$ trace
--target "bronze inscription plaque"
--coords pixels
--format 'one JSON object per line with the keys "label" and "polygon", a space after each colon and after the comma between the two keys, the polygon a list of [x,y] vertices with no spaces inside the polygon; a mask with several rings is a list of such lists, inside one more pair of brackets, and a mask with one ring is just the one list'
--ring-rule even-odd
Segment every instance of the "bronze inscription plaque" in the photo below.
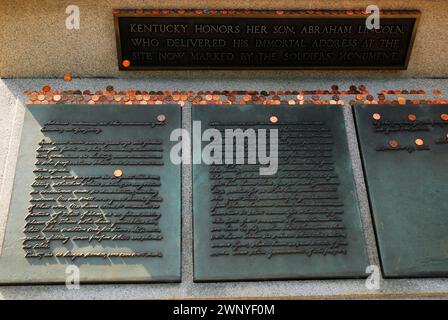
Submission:
{"label": "bronze inscription plaque", "polygon": [[448,177],[448,105],[439,104],[435,105],[377,105],[370,104],[366,105],[354,105],[354,110],[369,196],[383,271],[385,277],[448,277],[448,227],[448,189],[447,185]]}
{"label": "bronze inscription plaque", "polygon": [[[338,106],[304,106],[296,107],[282,106],[275,108],[271,106],[219,106],[197,106],[193,107],[193,129],[194,143],[201,140],[199,136],[202,132],[202,151],[195,143],[193,151],[194,268],[195,281],[327,278],[362,277],[368,264],[346,137],[342,109]],[[278,160],[277,171],[270,174],[260,174],[260,169],[268,167],[263,154],[273,155],[271,150],[275,140],[270,130],[277,130]],[[242,131],[249,135],[253,132],[252,138],[245,137],[246,148],[243,154],[231,134]],[[214,149],[213,163],[206,162],[206,156],[212,145]],[[221,163],[217,154],[222,144],[222,150],[233,149],[233,156],[222,152]],[[218,131],[222,137],[210,144],[210,133],[215,137]],[[261,145],[266,140],[266,146]]]}
{"label": "bronze inscription plaque", "polygon": [[115,14],[118,56],[119,70],[170,69],[195,69],[275,68],[379,68],[406,69],[420,13],[413,11],[407,14],[381,14],[380,28],[371,30],[366,27],[367,15],[352,15],[332,13],[321,15],[286,14],[282,15],[271,14],[233,15],[196,15],[186,14],[180,15],[170,14],[159,16],[151,14],[119,13]]}
{"label": "bronze inscription plaque", "polygon": [[180,111],[178,106],[148,107],[140,106],[136,107],[111,105],[92,106],[88,105],[33,105],[27,107],[3,250],[0,259],[0,283],[65,283],[69,267],[79,269],[80,282],[127,282],[180,281],[180,167],[172,164],[169,158],[170,146],[169,133],[180,125]]}

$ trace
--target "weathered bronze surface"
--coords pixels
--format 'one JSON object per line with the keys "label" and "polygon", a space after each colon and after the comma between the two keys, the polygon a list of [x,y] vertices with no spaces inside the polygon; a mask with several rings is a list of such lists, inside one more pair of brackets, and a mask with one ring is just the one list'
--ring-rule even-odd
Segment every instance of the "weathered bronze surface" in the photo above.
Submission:
{"label": "weathered bronze surface", "polygon": [[[447,166],[448,160],[448,121],[443,120],[441,115],[448,112],[448,105],[358,105],[354,108],[363,162],[383,271],[386,277],[403,277],[448,276],[448,228],[448,190],[447,186],[448,176]],[[375,113],[381,115],[379,121],[372,117]]]}
{"label": "weathered bronze surface", "polygon": [[[368,265],[344,123],[343,113],[340,106],[288,106],[234,105],[230,106],[214,105],[194,105],[193,110],[193,172],[194,248],[194,280],[202,281],[328,278],[362,277]],[[235,140],[225,134],[226,129],[267,129],[268,142],[271,136],[270,129],[278,129],[278,172],[274,175],[260,175],[259,169],[268,165],[260,165],[259,157],[256,164],[248,164],[247,141],[245,156],[236,153]],[[196,142],[201,140],[201,132],[212,127],[222,133],[221,145],[228,141],[233,148],[235,159],[244,159],[244,164],[200,164],[201,150]],[[269,152],[271,145],[261,148],[258,141],[257,152]],[[204,141],[201,146],[206,155],[210,142]],[[201,120],[201,129],[196,123]]]}
{"label": "weathered bronze surface", "polygon": [[[27,107],[3,250],[0,259],[0,283],[65,283],[68,275],[66,267],[72,265],[79,267],[81,282],[171,282],[180,280],[180,166],[173,165],[170,160],[170,132],[180,126],[180,108],[174,105],[139,107],[110,105],[93,106],[87,105],[33,105]],[[163,122],[156,120],[161,113],[166,117]]]}
{"label": "weathered bronze surface", "polygon": [[366,29],[367,15],[330,13],[323,15],[287,14],[283,15],[269,14],[237,15],[231,16],[219,14],[211,16],[201,16],[188,14],[178,15],[163,15],[124,13],[115,14],[118,56],[118,63],[120,70],[165,69],[229,69],[242,68],[246,69],[273,68],[345,68],[349,69],[364,68],[379,68],[406,69],[410,55],[419,15],[414,12],[407,14],[382,14],[378,31]]}

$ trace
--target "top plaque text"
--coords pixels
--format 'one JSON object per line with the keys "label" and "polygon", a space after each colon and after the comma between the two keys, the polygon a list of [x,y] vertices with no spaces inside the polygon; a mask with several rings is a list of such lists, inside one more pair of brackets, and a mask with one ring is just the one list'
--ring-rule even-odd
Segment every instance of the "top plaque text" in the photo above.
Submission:
{"label": "top plaque text", "polygon": [[315,11],[311,13],[304,11],[278,13],[269,11],[245,13],[236,11],[231,14],[217,11],[212,14],[205,13],[200,15],[194,13],[170,11],[165,15],[155,14],[151,10],[138,12],[125,10],[115,13],[115,19],[119,65],[120,70],[171,69],[320,69],[406,69],[408,62],[420,12],[411,11],[383,12],[380,16],[380,28],[370,30],[367,25],[368,14],[349,14],[345,11]]}

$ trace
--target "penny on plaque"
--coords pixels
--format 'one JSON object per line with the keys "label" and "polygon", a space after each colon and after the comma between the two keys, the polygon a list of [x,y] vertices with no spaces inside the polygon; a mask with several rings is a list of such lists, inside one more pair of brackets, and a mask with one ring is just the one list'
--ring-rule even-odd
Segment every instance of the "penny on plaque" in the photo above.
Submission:
{"label": "penny on plaque", "polygon": [[115,177],[121,177],[123,175],[123,171],[119,169],[116,169],[113,174],[114,174]]}
{"label": "penny on plaque", "polygon": [[[179,282],[181,271],[181,214],[180,187],[181,167],[170,162],[170,150],[174,143],[170,141],[170,133],[180,127],[181,120],[180,108],[174,105],[155,106],[89,105],[28,105],[26,110],[17,166],[15,182],[10,205],[2,254],[0,258],[0,284],[65,284],[67,277],[67,266],[79,267],[80,283]],[[154,119],[162,112],[171,118],[170,123],[157,123]]]}
{"label": "penny on plaque", "polygon": [[423,146],[424,144],[424,140],[419,138],[415,140],[415,144],[418,146]]}
{"label": "penny on plaque", "polygon": [[[448,243],[448,235],[446,227],[448,223],[448,189],[446,185],[448,174],[446,167],[448,156],[448,140],[446,136],[448,123],[440,117],[448,111],[448,105],[406,105],[402,106],[390,105],[358,105],[353,107],[368,191],[384,277],[437,277],[448,276],[448,263],[445,243]],[[380,113],[388,120],[380,123],[371,123],[371,113]],[[391,140],[400,141],[400,147],[395,149],[388,146],[386,142]],[[417,123],[402,121],[412,114],[421,121]]]}
{"label": "penny on plaque", "polygon": [[394,140],[390,140],[389,142],[389,146],[392,148],[397,148],[399,145],[398,141]]}
{"label": "penny on plaque", "polygon": [[[272,107],[265,105],[248,105],[196,105],[192,106],[193,132],[193,154],[194,280],[200,282],[209,281],[335,278],[357,278],[366,276],[365,271],[368,264],[346,134],[343,111],[338,105],[304,105],[299,108],[285,104],[276,109],[276,115],[272,116]],[[213,132],[213,140],[221,142],[211,148],[207,139],[200,138],[204,132]],[[208,165],[210,158],[215,161]],[[223,153],[217,152],[220,146]]]}

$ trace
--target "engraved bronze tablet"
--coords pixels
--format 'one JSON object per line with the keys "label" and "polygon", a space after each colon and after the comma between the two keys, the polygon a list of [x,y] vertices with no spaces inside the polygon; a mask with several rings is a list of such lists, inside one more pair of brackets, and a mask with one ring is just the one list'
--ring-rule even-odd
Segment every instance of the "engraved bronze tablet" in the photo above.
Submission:
{"label": "engraved bronze tablet", "polygon": [[283,15],[273,11],[254,12],[250,14],[238,13],[213,13],[153,14],[150,10],[139,13],[122,11],[114,14],[118,56],[118,65],[120,70],[177,69],[330,69],[334,68],[353,69],[406,69],[408,64],[420,14],[417,10],[410,11],[402,10],[394,12],[383,11],[380,15],[379,29],[369,29],[366,25],[369,14],[329,10],[318,12],[293,12],[285,11]]}
{"label": "engraved bronze tablet", "polygon": [[[343,109],[339,106],[287,106],[235,105],[229,106],[215,105],[194,105],[193,110],[193,158],[194,260],[194,280],[201,281],[335,278],[363,277],[368,261],[366,254],[359,210],[344,124]],[[231,136],[238,133],[248,135],[242,139]],[[277,145],[277,157],[275,157],[275,145]]]}
{"label": "engraved bronze tablet", "polygon": [[448,162],[448,119],[443,120],[443,114],[448,113],[448,105],[356,105],[354,109],[370,201],[383,270],[385,277],[407,277],[448,276],[448,201],[448,190],[447,186],[448,176],[447,166]]}
{"label": "engraved bronze tablet", "polygon": [[[65,283],[68,276],[79,268],[80,283],[117,282],[180,282],[180,235],[181,231],[180,214],[180,167],[170,163],[170,132],[180,126],[181,113],[178,106],[172,105],[157,106],[83,105],[29,105],[26,111],[14,185],[3,248],[0,260],[0,284]],[[162,113],[167,117],[161,122],[156,118]]]}

